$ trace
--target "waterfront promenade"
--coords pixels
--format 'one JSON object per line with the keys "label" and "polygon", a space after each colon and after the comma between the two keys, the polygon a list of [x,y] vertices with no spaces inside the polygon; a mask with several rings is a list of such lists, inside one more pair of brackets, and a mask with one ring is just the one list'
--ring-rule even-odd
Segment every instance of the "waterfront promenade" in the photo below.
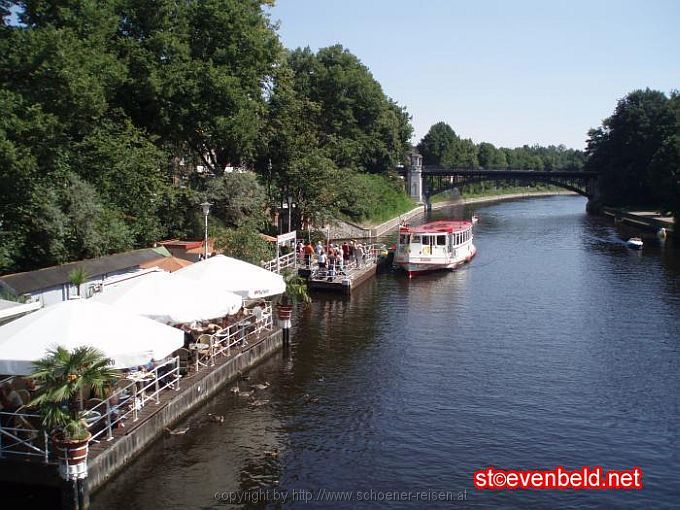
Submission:
{"label": "waterfront promenade", "polygon": [[[273,325],[270,308],[269,313],[260,323],[252,324],[252,331],[241,330],[235,333],[240,339],[230,341],[226,347],[195,363],[193,359],[186,359],[186,373],[181,379],[173,377],[172,382],[163,389],[154,391],[152,383],[146,387],[147,394],[142,390],[126,412],[127,418],[117,417],[111,428],[111,416],[116,416],[120,411],[101,417],[101,431],[93,436],[89,449],[87,487],[88,492],[95,491],[136,457],[155,440],[166,433],[172,425],[199,406],[241,373],[248,370],[282,347],[283,343],[282,329]],[[3,445],[0,461],[0,482],[18,483],[39,486],[58,487],[63,483],[57,475],[57,463],[49,441],[36,437],[36,445],[18,444],[16,453],[11,451],[10,445]],[[28,457],[20,452],[30,449],[41,449],[45,454]]]}

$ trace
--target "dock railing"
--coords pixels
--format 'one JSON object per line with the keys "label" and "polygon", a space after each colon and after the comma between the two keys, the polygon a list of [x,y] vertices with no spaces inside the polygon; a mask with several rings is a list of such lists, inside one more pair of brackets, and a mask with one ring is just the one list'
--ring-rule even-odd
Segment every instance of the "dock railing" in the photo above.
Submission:
{"label": "dock railing", "polygon": [[296,250],[289,253],[284,255],[283,255],[264,263],[263,267],[268,270],[275,273],[280,274],[285,271],[289,269],[295,270],[297,267],[298,259]]}
{"label": "dock railing", "polygon": [[344,277],[351,278],[353,272],[372,265],[377,264],[380,255],[385,249],[385,245],[377,242],[372,244],[367,244],[363,246],[364,252],[363,256],[360,260],[355,257],[349,259],[349,262],[345,262],[332,264],[327,261],[325,269],[312,266],[310,277],[312,279],[318,278],[322,279],[338,277]]}
{"label": "dock railing", "polygon": [[210,365],[214,366],[215,357],[221,354],[227,356],[231,356],[231,349],[235,347],[246,346],[252,338],[257,338],[264,331],[271,331],[273,328],[273,319],[271,302],[265,302],[264,306],[257,306],[250,310],[246,309],[247,313],[245,318],[234,324],[230,325],[215,333],[211,337],[212,351],[210,357]]}

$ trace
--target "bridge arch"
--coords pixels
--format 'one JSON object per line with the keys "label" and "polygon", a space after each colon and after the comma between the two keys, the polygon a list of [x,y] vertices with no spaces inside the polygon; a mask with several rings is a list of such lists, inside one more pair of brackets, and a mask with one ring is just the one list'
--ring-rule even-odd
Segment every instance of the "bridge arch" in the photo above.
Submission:
{"label": "bridge arch", "polygon": [[[516,181],[528,183],[540,182],[556,186],[574,192],[591,199],[597,194],[597,186],[598,174],[594,172],[574,171],[553,171],[518,169],[489,170],[485,169],[453,168],[427,167],[418,168],[417,177],[423,180],[423,190],[426,195],[432,195],[455,187],[459,187],[475,183],[493,181]],[[417,175],[414,171],[409,176],[412,181]]]}

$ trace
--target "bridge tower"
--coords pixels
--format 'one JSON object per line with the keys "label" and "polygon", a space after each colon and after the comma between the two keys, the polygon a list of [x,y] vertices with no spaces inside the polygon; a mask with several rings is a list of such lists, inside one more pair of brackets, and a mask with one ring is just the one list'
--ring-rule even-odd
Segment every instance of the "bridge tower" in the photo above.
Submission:
{"label": "bridge tower", "polygon": [[408,155],[410,162],[407,176],[408,192],[410,197],[419,203],[423,201],[422,193],[423,195],[422,168],[422,156],[414,148]]}

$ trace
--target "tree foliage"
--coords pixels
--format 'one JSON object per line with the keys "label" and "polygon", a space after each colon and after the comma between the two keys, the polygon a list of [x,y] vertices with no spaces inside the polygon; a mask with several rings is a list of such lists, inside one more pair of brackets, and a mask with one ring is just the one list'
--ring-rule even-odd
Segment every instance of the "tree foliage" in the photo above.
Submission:
{"label": "tree foliage", "polygon": [[[116,0],[108,3],[95,0],[27,0],[0,4],[3,23],[0,36],[0,271],[23,270],[144,246],[164,236],[198,236],[202,230],[199,204],[211,175],[221,176],[226,165],[246,164],[255,158],[266,109],[266,89],[281,54],[280,44],[263,6],[271,2],[256,0]],[[260,188],[252,188],[250,204],[231,207],[243,216],[249,206],[260,224],[266,202]],[[204,178],[184,179],[178,167],[194,169],[197,163],[205,167]],[[19,13],[20,25],[8,25],[5,17],[10,11]],[[241,185],[239,199],[248,197]]]}
{"label": "tree foliage", "polygon": [[469,139],[461,139],[449,125],[443,122],[438,122],[432,126],[417,147],[422,156],[424,164],[445,167],[500,169],[529,169],[550,171],[559,169],[577,171],[583,168],[585,156],[582,151],[567,149],[564,145],[543,147],[538,145],[513,148],[496,148],[492,143],[484,142],[476,145]]}
{"label": "tree foliage", "polygon": [[587,148],[587,169],[600,172],[600,187],[603,202],[608,205],[658,207],[679,212],[678,199],[680,192],[678,146],[678,137],[680,133],[680,111],[678,94],[673,92],[670,98],[660,91],[647,89],[633,91],[619,101],[612,116],[604,120],[601,127],[590,130]]}

